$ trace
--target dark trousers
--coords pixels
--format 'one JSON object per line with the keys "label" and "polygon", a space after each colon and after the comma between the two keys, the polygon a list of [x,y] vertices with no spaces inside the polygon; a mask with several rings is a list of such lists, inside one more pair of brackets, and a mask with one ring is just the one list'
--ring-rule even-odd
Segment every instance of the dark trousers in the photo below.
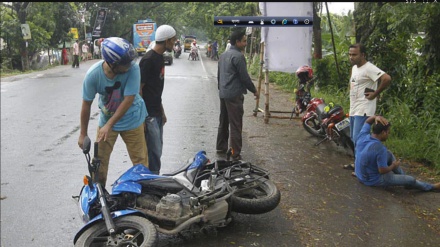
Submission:
{"label": "dark trousers", "polygon": [[217,138],[216,149],[219,150],[228,150],[228,141],[230,138],[230,147],[233,149],[235,157],[241,153],[242,145],[242,135],[243,117],[244,111],[243,109],[244,97],[245,96],[241,95],[236,97],[228,99],[220,99],[220,112],[218,132]]}
{"label": "dark trousers", "polygon": [[75,66],[79,67],[79,55],[74,55],[74,59],[73,62],[72,67],[76,67]]}

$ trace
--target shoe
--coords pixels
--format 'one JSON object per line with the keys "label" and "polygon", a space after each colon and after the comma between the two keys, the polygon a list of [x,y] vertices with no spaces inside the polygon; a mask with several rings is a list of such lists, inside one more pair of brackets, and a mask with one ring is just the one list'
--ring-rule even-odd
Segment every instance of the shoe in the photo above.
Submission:
{"label": "shoe", "polygon": [[346,164],[348,165],[343,165],[343,169],[352,170],[356,169],[355,168],[354,164]]}
{"label": "shoe", "polygon": [[242,159],[241,155],[235,155],[237,156],[233,156],[232,159],[233,161],[237,161],[242,160]]}

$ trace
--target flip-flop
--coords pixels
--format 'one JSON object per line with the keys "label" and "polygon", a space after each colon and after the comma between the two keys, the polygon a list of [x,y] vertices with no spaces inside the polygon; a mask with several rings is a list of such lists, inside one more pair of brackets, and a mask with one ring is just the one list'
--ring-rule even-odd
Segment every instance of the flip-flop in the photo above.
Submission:
{"label": "flip-flop", "polygon": [[355,169],[354,164],[349,164],[347,165],[343,165],[343,169],[352,170],[354,170]]}

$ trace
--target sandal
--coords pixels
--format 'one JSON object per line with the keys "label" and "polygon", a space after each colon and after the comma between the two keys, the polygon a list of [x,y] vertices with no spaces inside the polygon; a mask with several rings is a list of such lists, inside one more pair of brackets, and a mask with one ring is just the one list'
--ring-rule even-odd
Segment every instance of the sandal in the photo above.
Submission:
{"label": "sandal", "polygon": [[343,169],[352,170],[356,169],[355,168],[354,164],[349,164],[347,165],[343,165]]}

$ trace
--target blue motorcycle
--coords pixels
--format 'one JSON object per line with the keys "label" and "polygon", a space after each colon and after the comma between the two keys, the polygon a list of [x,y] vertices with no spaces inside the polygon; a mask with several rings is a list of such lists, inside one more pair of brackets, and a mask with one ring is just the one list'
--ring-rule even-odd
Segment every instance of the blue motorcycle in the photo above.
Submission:
{"label": "blue motorcycle", "polygon": [[172,235],[185,231],[203,230],[207,227],[223,227],[228,225],[232,220],[231,212],[250,214],[259,214],[269,212],[278,206],[281,197],[280,192],[273,182],[269,180],[269,173],[263,169],[244,161],[230,161],[232,150],[228,150],[226,160],[219,160],[212,162],[208,159],[205,151],[200,151],[181,168],[171,174],[158,175],[151,173],[149,169],[141,164],[136,165],[130,168],[115,181],[111,195],[96,181],[100,162],[97,157],[98,143],[94,143],[94,156],[91,161],[90,155],[91,141],[87,136],[84,141],[83,149],[88,165],[90,176],[84,176],[84,185],[77,197],[82,218],[86,224],[76,235],[74,239],[74,245],[83,247],[96,246],[155,246],[158,240],[157,233]]}

